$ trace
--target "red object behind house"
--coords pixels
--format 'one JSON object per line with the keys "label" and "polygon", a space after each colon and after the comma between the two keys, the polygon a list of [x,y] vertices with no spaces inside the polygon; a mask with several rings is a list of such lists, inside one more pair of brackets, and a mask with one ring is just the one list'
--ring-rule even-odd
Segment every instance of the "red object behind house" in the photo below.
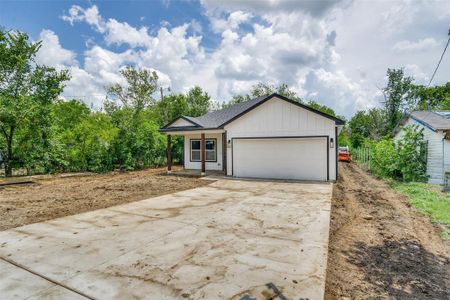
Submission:
{"label": "red object behind house", "polygon": [[348,146],[344,147],[339,147],[338,152],[338,161],[350,162],[350,154]]}

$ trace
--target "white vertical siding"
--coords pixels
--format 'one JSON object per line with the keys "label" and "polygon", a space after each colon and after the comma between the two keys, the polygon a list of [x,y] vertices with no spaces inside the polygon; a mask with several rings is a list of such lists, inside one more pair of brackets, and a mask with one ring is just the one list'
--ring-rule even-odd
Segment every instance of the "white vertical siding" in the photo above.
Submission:
{"label": "white vertical siding", "polygon": [[[417,122],[413,119],[409,118],[404,126],[413,125],[417,125],[421,128],[423,128],[424,140],[428,142],[427,170],[428,182],[434,184],[443,184],[443,149],[445,145],[446,158],[445,159],[447,167],[450,171],[450,144],[448,140],[443,142],[444,134],[441,132],[435,132],[429,128]],[[404,135],[404,131],[400,130],[393,139],[397,140]]]}
{"label": "white vertical siding", "polygon": [[[327,136],[334,139],[334,148],[328,148],[329,154],[329,180],[336,180],[336,143],[335,130],[336,126],[334,121],[318,114],[302,108],[281,99],[274,97],[232,122],[226,125],[225,129],[227,133],[227,140],[239,137],[270,137],[293,136]],[[231,147],[227,147],[227,174],[232,176],[232,158]]]}
{"label": "white vertical siding", "polygon": [[[211,138],[215,138],[217,141],[217,162],[205,162],[205,166],[206,170],[223,170],[223,166],[222,162],[223,158],[222,154],[223,152],[222,134],[218,133],[216,134],[205,134],[205,139]],[[194,162],[190,161],[190,139],[200,139],[202,134],[198,134],[188,134],[184,135],[184,161],[185,159],[184,167],[187,169],[201,169],[201,162]]]}

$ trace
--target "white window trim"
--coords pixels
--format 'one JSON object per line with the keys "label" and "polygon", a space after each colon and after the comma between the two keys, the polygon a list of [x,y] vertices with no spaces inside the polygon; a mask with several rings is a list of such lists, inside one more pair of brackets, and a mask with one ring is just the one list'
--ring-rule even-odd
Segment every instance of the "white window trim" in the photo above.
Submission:
{"label": "white window trim", "polygon": [[[215,138],[205,138],[205,145],[207,141],[213,141],[214,143],[214,150],[211,150],[205,149],[205,162],[217,162],[217,139]],[[190,144],[189,142],[190,148],[190,161],[193,162],[201,162],[201,145],[199,150],[196,150],[192,149],[192,142],[194,141],[198,141],[201,143],[201,139],[190,139]],[[200,152],[200,159],[198,160],[194,160],[192,159],[192,155],[193,151],[197,151]],[[212,160],[207,160],[206,157],[206,152],[213,152],[214,154],[214,159]]]}

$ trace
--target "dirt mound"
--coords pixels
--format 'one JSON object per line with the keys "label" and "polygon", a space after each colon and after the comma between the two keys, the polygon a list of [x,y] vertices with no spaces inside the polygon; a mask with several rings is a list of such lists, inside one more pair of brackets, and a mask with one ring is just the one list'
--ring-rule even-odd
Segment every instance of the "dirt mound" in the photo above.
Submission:
{"label": "dirt mound", "polygon": [[407,199],[394,191],[384,182],[373,177],[354,164],[340,164],[340,178],[334,187],[333,193],[326,291],[326,299],[340,299],[348,297],[350,299],[393,297],[399,299],[409,298],[420,299],[450,299],[450,272],[449,254],[450,243],[441,239],[438,231],[427,218],[422,216],[410,206]]}

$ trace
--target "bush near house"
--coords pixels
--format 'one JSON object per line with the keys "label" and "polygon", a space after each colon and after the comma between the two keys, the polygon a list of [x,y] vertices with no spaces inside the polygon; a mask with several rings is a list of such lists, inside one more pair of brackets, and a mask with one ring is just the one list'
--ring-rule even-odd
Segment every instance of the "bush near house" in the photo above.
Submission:
{"label": "bush near house", "polygon": [[371,172],[375,175],[382,178],[388,178],[407,182],[416,181],[420,182],[426,180],[426,145],[423,140],[423,130],[416,126],[409,126],[404,128],[405,133],[402,138],[396,141],[387,138],[376,141],[367,141],[365,146],[369,154],[362,157],[356,157],[356,160],[366,163]]}

